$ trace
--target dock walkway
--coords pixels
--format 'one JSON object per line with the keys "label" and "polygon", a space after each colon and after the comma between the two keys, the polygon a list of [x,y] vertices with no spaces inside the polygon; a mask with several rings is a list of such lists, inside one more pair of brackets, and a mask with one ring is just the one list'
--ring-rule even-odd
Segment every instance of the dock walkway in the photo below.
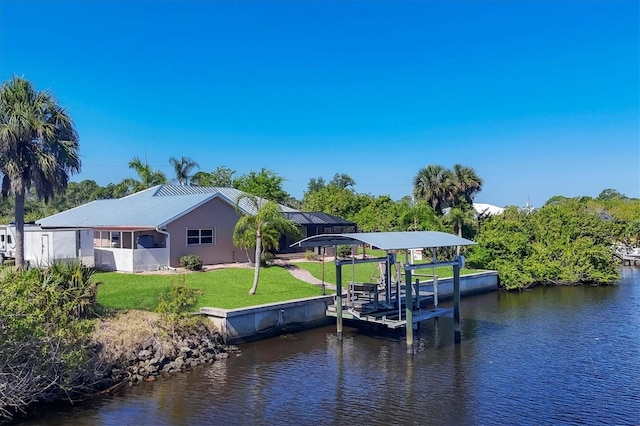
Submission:
{"label": "dock walkway", "polygon": [[624,263],[622,264],[629,264],[630,267],[632,264],[635,266],[640,259],[640,248],[624,246],[617,246],[614,250],[614,255]]}

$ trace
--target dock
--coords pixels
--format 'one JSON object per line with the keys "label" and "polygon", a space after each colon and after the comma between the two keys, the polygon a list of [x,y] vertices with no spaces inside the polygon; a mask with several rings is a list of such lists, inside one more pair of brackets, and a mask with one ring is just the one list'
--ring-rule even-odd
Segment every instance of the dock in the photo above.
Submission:
{"label": "dock", "polygon": [[[464,257],[457,255],[451,260],[438,260],[436,255],[439,248],[467,246],[475,243],[469,240],[447,233],[432,231],[390,232],[323,234],[308,237],[292,245],[302,247],[322,247],[333,246],[336,251],[338,245],[367,246],[384,250],[387,256],[367,258],[336,258],[336,294],[334,304],[327,307],[326,312],[327,316],[336,318],[336,328],[338,340],[342,341],[343,319],[364,323],[380,325],[392,329],[404,328],[406,333],[407,352],[413,353],[413,331],[415,324],[432,318],[445,317],[453,318],[454,326],[454,343],[460,343],[460,271],[464,266]],[[427,276],[420,271],[443,266],[450,266],[453,270],[453,308],[444,309],[438,306],[437,276],[431,276],[432,292],[425,289],[427,282],[419,280]],[[380,267],[380,278],[375,282],[360,282],[348,281],[343,284],[342,271],[343,266],[354,268],[356,264],[377,262]],[[431,250],[432,256],[428,263],[413,263],[408,254],[409,249]],[[405,262],[398,261],[395,254],[400,250],[404,250]]]}
{"label": "dock", "polygon": [[[400,305],[397,300],[397,293],[387,300],[386,286],[382,284],[348,282],[348,291],[343,296],[342,317],[345,319],[376,324],[392,329],[398,329],[406,326],[406,289],[404,285],[400,285]],[[425,283],[412,283],[412,295],[414,293],[412,322],[416,323],[437,317],[444,316],[452,318],[454,309],[448,308],[438,308],[437,283],[434,292],[423,289]],[[338,307],[334,304],[327,307],[326,316],[337,317]],[[437,282],[437,277],[429,283]]]}
{"label": "dock", "polygon": [[614,256],[621,260],[623,263],[623,265],[626,264],[635,266],[640,260],[640,248],[620,245],[614,248]]}

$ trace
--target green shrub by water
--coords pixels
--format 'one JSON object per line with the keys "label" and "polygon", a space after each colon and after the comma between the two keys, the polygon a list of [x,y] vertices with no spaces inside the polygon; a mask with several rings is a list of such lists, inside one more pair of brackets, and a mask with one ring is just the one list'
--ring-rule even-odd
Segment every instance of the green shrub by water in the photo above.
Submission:
{"label": "green shrub by water", "polygon": [[87,319],[95,308],[97,286],[93,280],[93,271],[78,262],[53,265],[48,269],[17,270],[6,268],[0,272],[0,366],[2,373],[2,382],[0,388],[0,420],[10,418],[34,402],[54,401],[61,398],[72,399],[92,384],[87,378],[93,374],[88,342],[88,337],[94,328],[94,321]]}
{"label": "green shrub by water", "polygon": [[486,220],[476,238],[478,245],[472,248],[467,262],[469,266],[498,270],[501,284],[507,289],[521,289],[536,284],[571,284],[594,283],[605,284],[615,282],[620,278],[610,247],[614,237],[615,223],[603,220],[596,212],[589,210],[588,205],[577,200],[570,199],[548,205],[536,211],[528,212],[513,207],[508,209],[501,215],[493,216]]}

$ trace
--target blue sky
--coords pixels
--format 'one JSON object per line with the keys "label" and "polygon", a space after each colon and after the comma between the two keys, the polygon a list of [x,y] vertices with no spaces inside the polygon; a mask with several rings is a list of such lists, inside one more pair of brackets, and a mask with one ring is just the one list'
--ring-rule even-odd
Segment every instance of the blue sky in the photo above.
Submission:
{"label": "blue sky", "polygon": [[640,7],[638,1],[362,1],[45,1],[3,0],[0,6],[0,80],[5,81],[15,74],[26,77],[40,90],[49,89],[73,117],[80,136],[83,171],[72,180],[92,179],[102,185],[135,176],[126,166],[133,156],[145,157],[151,166],[172,175],[168,157],[192,156],[206,172],[223,165],[236,170],[238,175],[267,167],[285,178],[284,190],[301,199],[310,178],[330,178],[336,173],[347,173],[356,180],[356,191],[399,198],[411,193],[413,176],[427,164],[472,166],[484,180],[484,188],[475,200],[499,205],[541,205],[552,196],[598,195],[604,188],[613,188],[632,197],[640,197]]}

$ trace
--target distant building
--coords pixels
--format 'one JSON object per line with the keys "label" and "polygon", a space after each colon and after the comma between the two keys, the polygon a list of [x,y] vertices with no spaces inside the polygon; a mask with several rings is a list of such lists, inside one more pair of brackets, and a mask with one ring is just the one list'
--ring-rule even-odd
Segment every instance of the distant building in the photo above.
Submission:
{"label": "distant building", "polygon": [[[497,215],[503,213],[505,209],[497,206],[485,203],[473,203],[473,207],[475,211],[477,216],[483,215],[488,216]],[[443,212],[446,216],[452,208],[445,208]]]}
{"label": "distant building", "polygon": [[493,215],[502,214],[505,209],[497,206],[485,203],[473,203],[473,207],[478,215]]}

